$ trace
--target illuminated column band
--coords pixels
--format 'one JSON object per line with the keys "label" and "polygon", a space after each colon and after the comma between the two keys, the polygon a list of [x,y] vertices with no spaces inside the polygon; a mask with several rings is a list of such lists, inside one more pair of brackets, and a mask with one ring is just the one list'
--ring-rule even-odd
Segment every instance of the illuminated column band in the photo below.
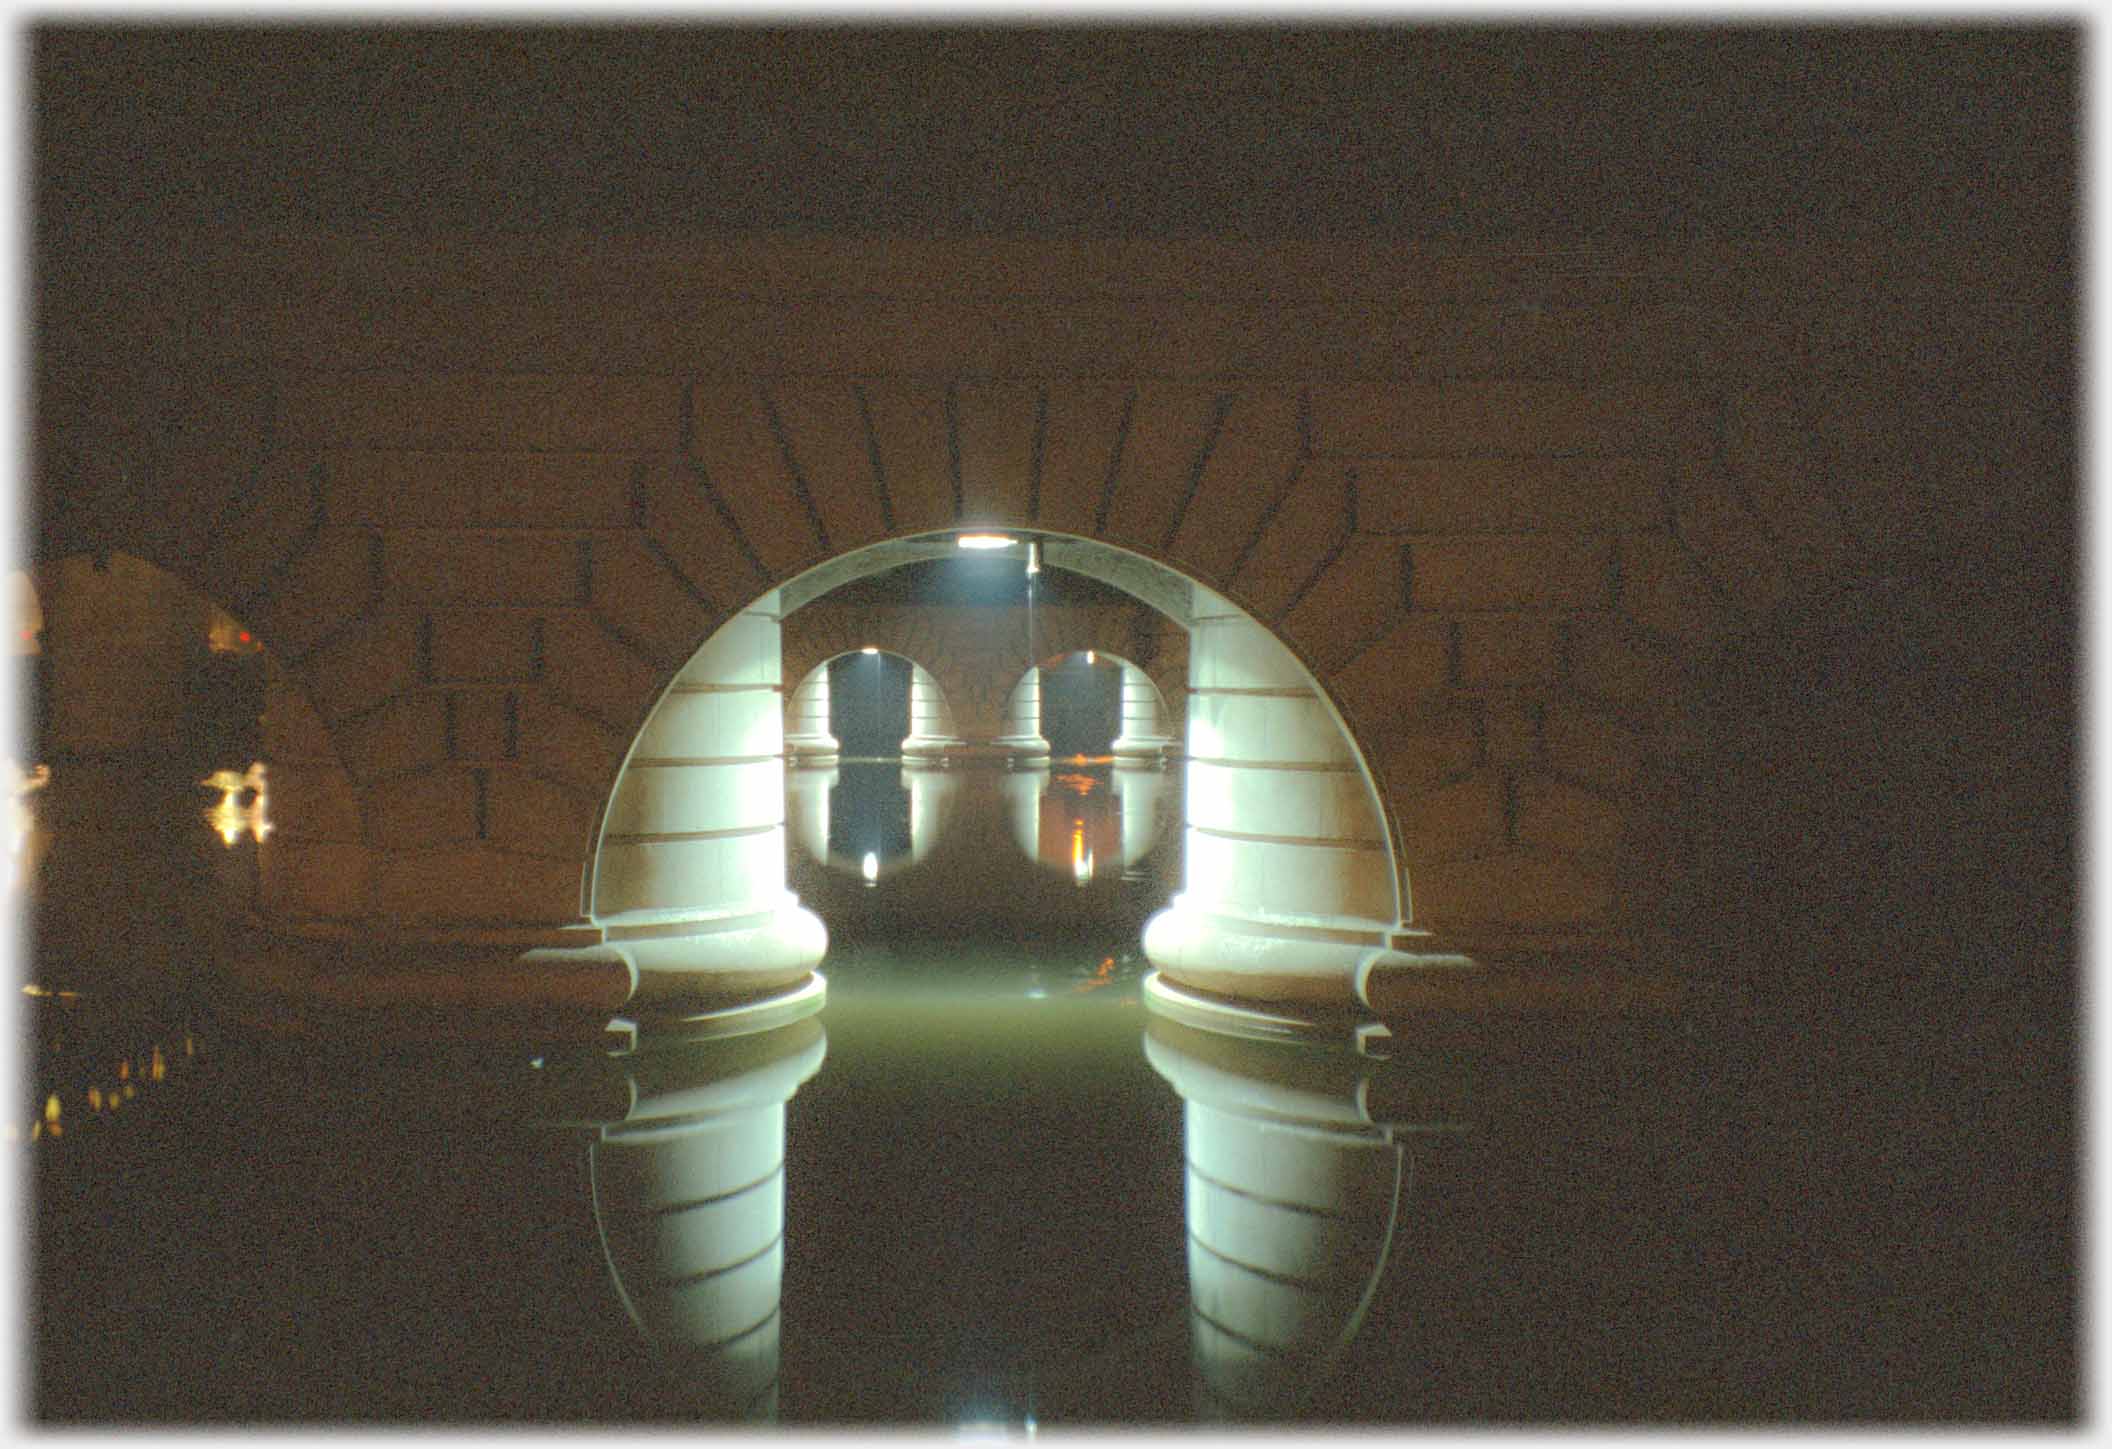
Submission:
{"label": "illuminated column band", "polygon": [[997,750],[1012,764],[1027,764],[1048,760],[1050,753],[1049,743],[1041,733],[1042,711],[1041,707],[1042,671],[1037,665],[1027,669],[1008,697],[1003,733],[993,742]]}
{"label": "illuminated column band", "polygon": [[1199,586],[1194,590],[1185,775],[1184,890],[1147,925],[1143,944],[1149,959],[1173,980],[1222,995],[1335,1009],[1369,1008],[1363,989],[1372,970],[1415,964],[1395,943],[1425,934],[1408,930],[1382,817],[1348,738],[1305,670],[1281,643],[1236,607]]}
{"label": "illuminated column band", "polygon": [[775,593],[727,623],[685,667],[640,733],[608,808],[592,873],[590,913],[606,944],[631,965],[637,1009],[667,1011],[775,991],[804,981],[826,952],[825,927],[785,886],[785,782],[778,618]]}
{"label": "illuminated column band", "polygon": [[904,758],[941,758],[957,750],[962,743],[956,733],[951,713],[936,679],[926,670],[912,661],[909,697],[909,733],[901,745]]}
{"label": "illuminated column band", "polygon": [[789,706],[785,740],[787,757],[795,765],[825,765],[835,762],[840,754],[840,742],[830,733],[831,711],[830,674],[828,663],[824,663],[813,670],[795,691]]}
{"label": "illuminated column band", "polygon": [[1123,661],[1120,665],[1122,676],[1120,703],[1120,729],[1110,748],[1118,766],[1157,763],[1172,748],[1174,741],[1163,729],[1159,691],[1147,675],[1135,665]]}

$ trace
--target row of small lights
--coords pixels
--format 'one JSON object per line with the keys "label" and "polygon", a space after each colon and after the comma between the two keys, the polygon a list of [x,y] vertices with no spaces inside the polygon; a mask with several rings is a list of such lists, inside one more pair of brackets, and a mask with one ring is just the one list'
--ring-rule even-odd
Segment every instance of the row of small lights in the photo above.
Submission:
{"label": "row of small lights", "polygon": [[[156,1085],[166,1079],[169,1064],[160,1043],[154,1043],[136,1079],[134,1073],[134,1058],[123,1058],[115,1066],[116,1083],[89,1085],[83,1098],[93,1121],[94,1116],[117,1113],[124,1103],[137,1097],[139,1078]],[[9,1141],[56,1139],[64,1136],[64,1101],[59,1093],[48,1094],[38,1115],[32,1121],[26,1135],[16,1122],[0,1124],[0,1140]],[[77,999],[77,992],[56,991],[34,984],[23,987],[26,995],[67,1000]],[[196,1057],[196,1040],[187,1033],[182,1044],[184,1058]]]}

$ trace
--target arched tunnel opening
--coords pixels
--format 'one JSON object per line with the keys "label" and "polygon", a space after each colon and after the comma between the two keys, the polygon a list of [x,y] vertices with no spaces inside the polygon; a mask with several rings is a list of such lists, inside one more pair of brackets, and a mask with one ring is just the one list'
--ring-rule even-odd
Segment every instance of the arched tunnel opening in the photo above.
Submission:
{"label": "arched tunnel opening", "polygon": [[[1403,887],[1378,794],[1354,742],[1310,672],[1260,622],[1174,570],[1108,544],[1050,534],[968,535],[952,531],[869,546],[808,571],[760,600],[698,649],[645,724],[612,794],[589,879],[589,912],[608,942],[664,963],[638,971],[640,1000],[700,1001],[792,983],[832,950],[916,936],[924,945],[1025,947],[1073,938],[1085,904],[1097,932],[1119,931],[1123,945],[1094,964],[1121,959],[1213,996],[1334,1013],[1361,1011],[1373,972],[1416,965]],[[1060,636],[1094,605],[1153,617],[1181,639],[1185,720],[1171,721],[1162,690],[1135,664]],[[894,732],[905,673],[908,723],[897,755],[855,758]],[[901,637],[865,643],[906,605],[915,621]],[[822,660],[785,667],[788,636]],[[837,729],[833,758],[802,752]],[[1151,642],[1146,630],[1113,643]],[[870,777],[846,791],[846,773]]]}

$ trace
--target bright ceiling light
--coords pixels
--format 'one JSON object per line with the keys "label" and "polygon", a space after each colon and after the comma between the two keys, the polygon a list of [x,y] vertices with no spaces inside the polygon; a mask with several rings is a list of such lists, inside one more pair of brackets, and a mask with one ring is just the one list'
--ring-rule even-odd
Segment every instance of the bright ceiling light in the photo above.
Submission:
{"label": "bright ceiling light", "polygon": [[863,646],[860,651],[863,655],[876,655],[880,652],[876,646]]}
{"label": "bright ceiling light", "polygon": [[1011,536],[993,533],[965,533],[957,536],[957,544],[959,548],[973,550],[993,550],[1011,547],[1018,541]]}

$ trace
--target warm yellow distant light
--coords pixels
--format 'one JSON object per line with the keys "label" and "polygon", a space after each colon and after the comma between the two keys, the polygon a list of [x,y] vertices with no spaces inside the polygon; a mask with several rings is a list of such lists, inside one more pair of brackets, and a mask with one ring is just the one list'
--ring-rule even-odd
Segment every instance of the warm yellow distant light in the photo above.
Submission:
{"label": "warm yellow distant light", "polygon": [[48,1097],[44,1107],[44,1121],[55,1123],[60,1119],[62,1109],[59,1097],[54,1093]]}
{"label": "warm yellow distant light", "polygon": [[957,546],[962,549],[975,550],[994,550],[1007,548],[1012,546],[1018,541],[1010,535],[991,533],[969,533],[957,535]]}

